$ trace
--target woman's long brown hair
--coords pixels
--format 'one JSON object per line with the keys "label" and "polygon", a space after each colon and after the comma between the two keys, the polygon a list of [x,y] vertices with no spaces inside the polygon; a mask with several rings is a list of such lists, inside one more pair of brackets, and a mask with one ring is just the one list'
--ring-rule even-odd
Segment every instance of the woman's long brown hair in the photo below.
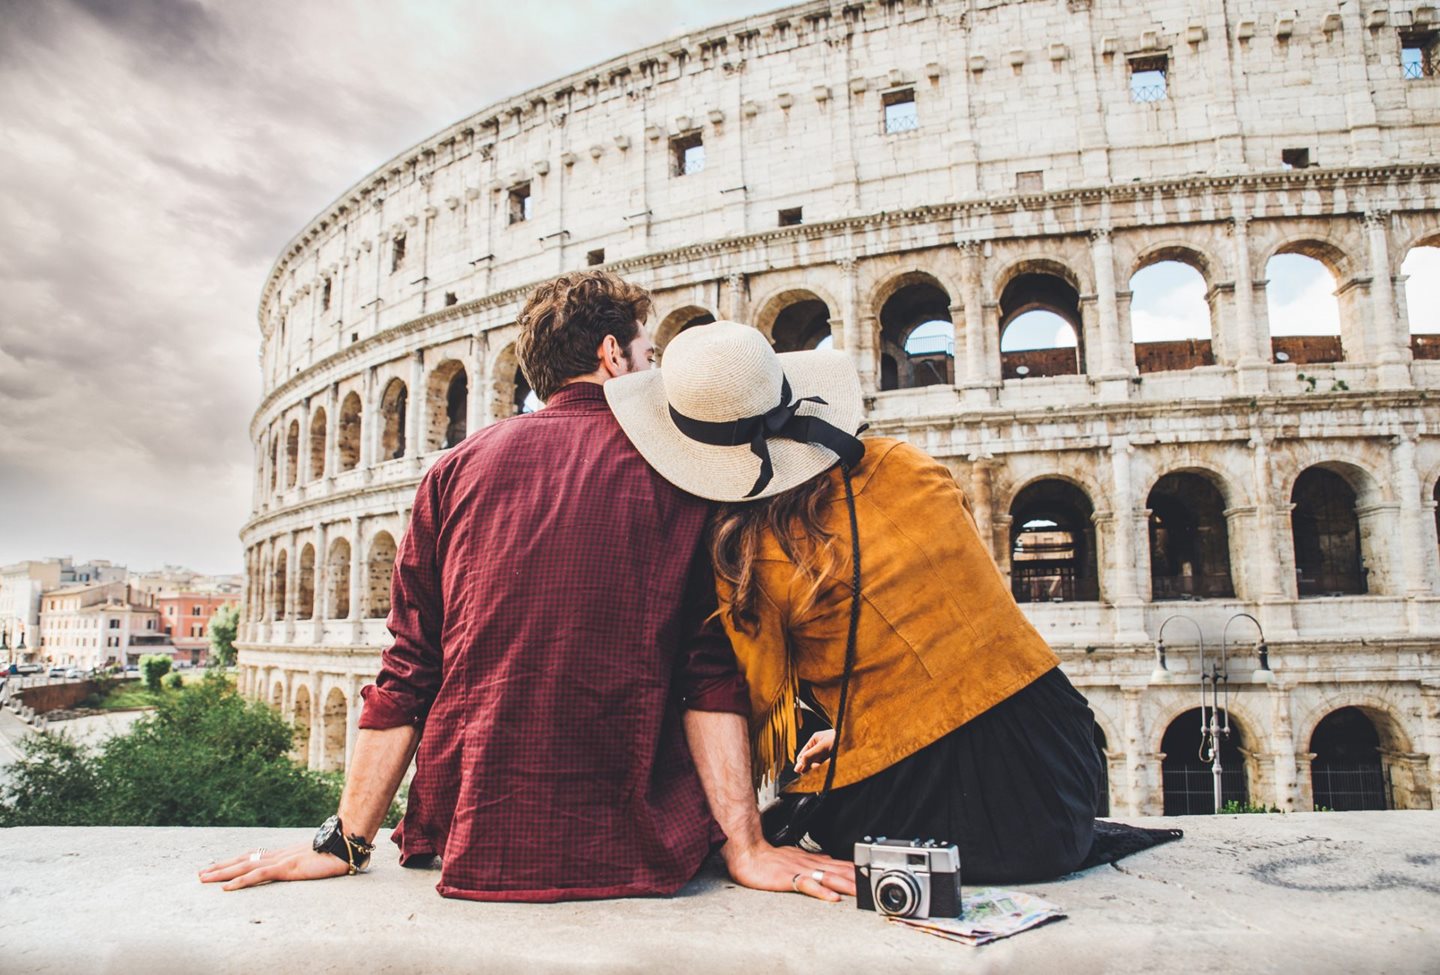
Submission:
{"label": "woman's long brown hair", "polygon": [[792,562],[806,586],[792,611],[799,616],[812,606],[827,576],[835,574],[842,557],[831,543],[834,534],[826,530],[821,521],[822,508],[830,499],[834,485],[827,471],[787,491],[759,501],[722,504],[713,515],[708,538],[715,574],[734,588],[734,596],[727,612],[731,623],[737,630],[752,631],[759,618],[757,603],[759,596],[755,567],[766,531],[773,533],[786,557]]}

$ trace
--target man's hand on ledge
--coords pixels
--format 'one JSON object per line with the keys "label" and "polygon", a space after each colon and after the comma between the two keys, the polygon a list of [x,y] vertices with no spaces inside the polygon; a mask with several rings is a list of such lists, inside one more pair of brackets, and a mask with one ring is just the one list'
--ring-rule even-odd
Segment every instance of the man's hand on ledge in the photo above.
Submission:
{"label": "man's hand on ledge", "polygon": [[313,850],[311,843],[305,842],[281,849],[253,851],[199,870],[199,878],[202,883],[224,882],[223,889],[229,891],[279,881],[313,880],[347,875],[349,868],[348,863],[329,853],[319,853]]}
{"label": "man's hand on ledge", "polygon": [[775,891],[796,891],[818,899],[834,902],[841,899],[840,894],[853,896],[855,892],[854,865],[822,855],[809,853],[796,847],[775,847],[763,842],[746,847],[740,847],[731,842],[722,847],[722,854],[731,877],[736,883],[753,889]]}

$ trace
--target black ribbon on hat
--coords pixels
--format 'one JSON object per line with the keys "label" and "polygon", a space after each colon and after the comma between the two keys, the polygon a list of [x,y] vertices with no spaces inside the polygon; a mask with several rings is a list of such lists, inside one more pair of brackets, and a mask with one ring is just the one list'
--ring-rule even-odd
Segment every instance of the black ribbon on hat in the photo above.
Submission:
{"label": "black ribbon on hat", "polygon": [[798,406],[807,402],[828,405],[820,396],[810,396],[791,401],[792,391],[787,377],[782,377],[780,404],[761,415],[720,422],[695,420],[669,406],[670,417],[680,432],[690,439],[712,446],[737,446],[749,443],[752,453],[761,460],[761,469],[754,485],[745,497],[754,497],[770,483],[774,472],[767,442],[768,438],[778,438],[817,445],[833,451],[847,469],[852,469],[863,457],[864,447],[859,439],[818,417],[797,415]]}

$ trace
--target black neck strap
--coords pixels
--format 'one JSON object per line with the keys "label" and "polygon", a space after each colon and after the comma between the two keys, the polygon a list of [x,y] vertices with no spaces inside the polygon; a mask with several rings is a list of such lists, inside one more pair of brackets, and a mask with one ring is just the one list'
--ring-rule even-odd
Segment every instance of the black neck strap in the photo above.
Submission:
{"label": "black neck strap", "polygon": [[817,445],[835,452],[846,470],[854,468],[863,456],[864,448],[860,440],[818,417],[796,415],[800,404],[807,402],[828,405],[822,397],[812,396],[792,401],[792,392],[788,379],[783,377],[779,405],[760,415],[723,422],[700,421],[686,416],[670,405],[669,414],[677,429],[689,439],[712,446],[737,446],[749,443],[752,453],[761,460],[761,469],[754,485],[745,497],[754,497],[770,483],[774,474],[767,439],[778,438]]}

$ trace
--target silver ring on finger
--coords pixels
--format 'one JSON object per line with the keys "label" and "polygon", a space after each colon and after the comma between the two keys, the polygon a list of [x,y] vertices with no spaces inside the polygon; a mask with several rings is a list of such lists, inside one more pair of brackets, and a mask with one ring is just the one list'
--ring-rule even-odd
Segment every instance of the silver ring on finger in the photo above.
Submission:
{"label": "silver ring on finger", "polygon": [[823,882],[825,875],[824,871],[817,869],[810,874],[810,877],[817,882]]}
{"label": "silver ring on finger", "polygon": [[792,890],[798,893],[799,891],[798,883],[803,875],[802,873],[796,873],[792,878],[791,884]]}
{"label": "silver ring on finger", "polygon": [[259,862],[263,857],[265,853],[265,848],[260,848],[251,853],[249,860],[252,862]]}

